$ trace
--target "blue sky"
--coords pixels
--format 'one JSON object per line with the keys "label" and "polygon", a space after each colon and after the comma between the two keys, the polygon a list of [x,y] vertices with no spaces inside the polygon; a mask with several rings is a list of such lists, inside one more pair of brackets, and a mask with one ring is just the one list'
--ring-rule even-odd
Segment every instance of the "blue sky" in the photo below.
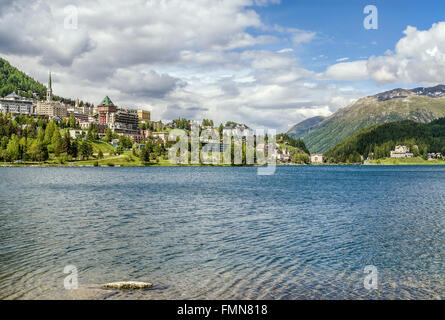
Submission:
{"label": "blue sky", "polygon": [[[247,124],[253,128],[274,128],[283,132],[296,123],[312,116],[328,116],[362,97],[398,87],[431,86],[445,82],[445,2],[440,0],[418,1],[404,0],[350,1],[334,0],[151,0],[95,0],[17,0],[0,2],[0,55],[22,70],[45,84],[49,69],[53,74],[53,88],[56,95],[84,100],[97,104],[107,95],[119,106],[143,108],[151,111],[153,119],[167,121],[181,117],[197,120],[208,118],[218,124],[229,120]],[[378,30],[368,30],[363,27],[364,9],[369,4],[378,8]]]}
{"label": "blue sky", "polygon": [[[284,27],[315,31],[318,35],[316,40],[305,46],[301,53],[303,62],[310,65],[313,57],[325,55],[324,66],[334,62],[338,58],[348,57],[352,60],[365,56],[378,55],[383,55],[386,50],[393,50],[396,43],[403,35],[402,33],[408,25],[414,26],[420,29],[428,29],[434,23],[445,19],[445,2],[440,0],[417,1],[413,0],[382,0],[376,1],[348,0],[283,0],[280,4],[261,7],[256,10],[261,16],[264,22],[273,25],[280,25]],[[366,30],[363,26],[363,21],[366,16],[363,12],[365,5],[375,5],[378,10],[378,30]],[[322,64],[312,63],[313,67],[319,71],[323,68]]]}

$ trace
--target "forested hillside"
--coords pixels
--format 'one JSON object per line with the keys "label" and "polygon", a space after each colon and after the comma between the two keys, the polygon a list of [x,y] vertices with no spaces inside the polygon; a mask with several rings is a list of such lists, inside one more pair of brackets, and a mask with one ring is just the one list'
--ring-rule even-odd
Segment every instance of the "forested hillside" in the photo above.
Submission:
{"label": "forested hillside", "polygon": [[328,162],[345,163],[356,163],[361,161],[360,155],[366,158],[369,156],[375,159],[385,158],[390,156],[390,152],[397,145],[404,145],[409,147],[415,156],[420,156],[426,159],[427,153],[431,152],[436,153],[445,153],[445,118],[440,118],[427,124],[419,123],[410,120],[381,124],[365,128],[360,131],[329,150],[325,154]]}
{"label": "forested hillside", "polygon": [[37,81],[20,71],[16,68],[10,65],[9,62],[1,58],[0,59],[0,96],[3,97],[11,93],[15,92],[22,96],[29,98],[33,98],[33,93],[36,93],[37,98],[42,99],[46,96],[46,87]]}
{"label": "forested hillside", "polygon": [[[421,123],[428,123],[431,121],[445,116],[445,86],[439,84],[438,86],[427,88],[417,88],[409,90],[403,89],[396,89],[377,94],[373,96],[365,97],[358,100],[350,106],[340,109],[332,115],[314,124],[305,133],[293,130],[287,133],[297,138],[302,138],[311,152],[324,152],[356,133],[361,129],[373,125],[398,121],[409,120]],[[299,123],[296,128],[304,127],[304,123]]]}
{"label": "forested hillside", "polygon": [[[46,98],[46,93],[47,87],[42,84],[18,69],[12,66],[9,62],[2,58],[0,58],[0,97],[4,97],[14,92],[23,97],[30,98],[34,98],[38,100],[42,100]],[[73,99],[60,97],[54,94],[53,99],[56,101],[60,101],[67,104],[75,105],[75,100]],[[93,106],[93,104],[85,102],[86,105]],[[80,104],[81,106],[85,103],[81,100]]]}

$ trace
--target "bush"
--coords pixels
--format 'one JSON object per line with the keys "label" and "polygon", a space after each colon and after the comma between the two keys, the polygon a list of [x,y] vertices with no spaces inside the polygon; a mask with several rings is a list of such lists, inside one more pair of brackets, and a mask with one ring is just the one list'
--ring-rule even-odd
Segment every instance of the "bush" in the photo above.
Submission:
{"label": "bush", "polygon": [[57,158],[57,163],[60,164],[65,164],[68,160],[68,159],[67,155],[62,155],[58,157]]}

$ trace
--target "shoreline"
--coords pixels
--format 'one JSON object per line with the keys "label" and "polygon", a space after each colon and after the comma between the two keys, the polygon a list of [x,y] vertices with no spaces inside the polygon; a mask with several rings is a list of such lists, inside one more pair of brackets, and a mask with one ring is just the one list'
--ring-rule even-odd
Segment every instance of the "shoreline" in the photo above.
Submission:
{"label": "shoreline", "polygon": [[[123,165],[119,164],[113,165],[101,165],[81,164],[77,165],[63,164],[0,164],[0,168],[21,168],[19,167],[28,168],[60,168],[64,167],[69,168],[99,168],[128,167],[137,167],[141,168],[148,167],[261,167],[267,165],[225,165],[217,164],[219,165],[191,164],[184,164],[180,165],[170,164],[154,164],[156,163],[148,165]],[[445,166],[445,160],[440,163],[434,162],[434,163],[425,161],[425,163],[386,163],[350,164],[335,163],[323,164],[276,164],[276,166],[318,166],[322,167],[331,166]]]}

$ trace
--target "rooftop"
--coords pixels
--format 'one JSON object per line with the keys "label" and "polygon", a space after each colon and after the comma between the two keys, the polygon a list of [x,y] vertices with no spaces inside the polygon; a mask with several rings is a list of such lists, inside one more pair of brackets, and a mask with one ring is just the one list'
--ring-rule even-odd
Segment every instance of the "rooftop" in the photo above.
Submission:
{"label": "rooftop", "polygon": [[12,93],[6,96],[4,99],[11,100],[19,100],[22,98],[14,92],[15,93]]}
{"label": "rooftop", "polygon": [[110,98],[107,95],[98,106],[109,106],[114,105]]}

